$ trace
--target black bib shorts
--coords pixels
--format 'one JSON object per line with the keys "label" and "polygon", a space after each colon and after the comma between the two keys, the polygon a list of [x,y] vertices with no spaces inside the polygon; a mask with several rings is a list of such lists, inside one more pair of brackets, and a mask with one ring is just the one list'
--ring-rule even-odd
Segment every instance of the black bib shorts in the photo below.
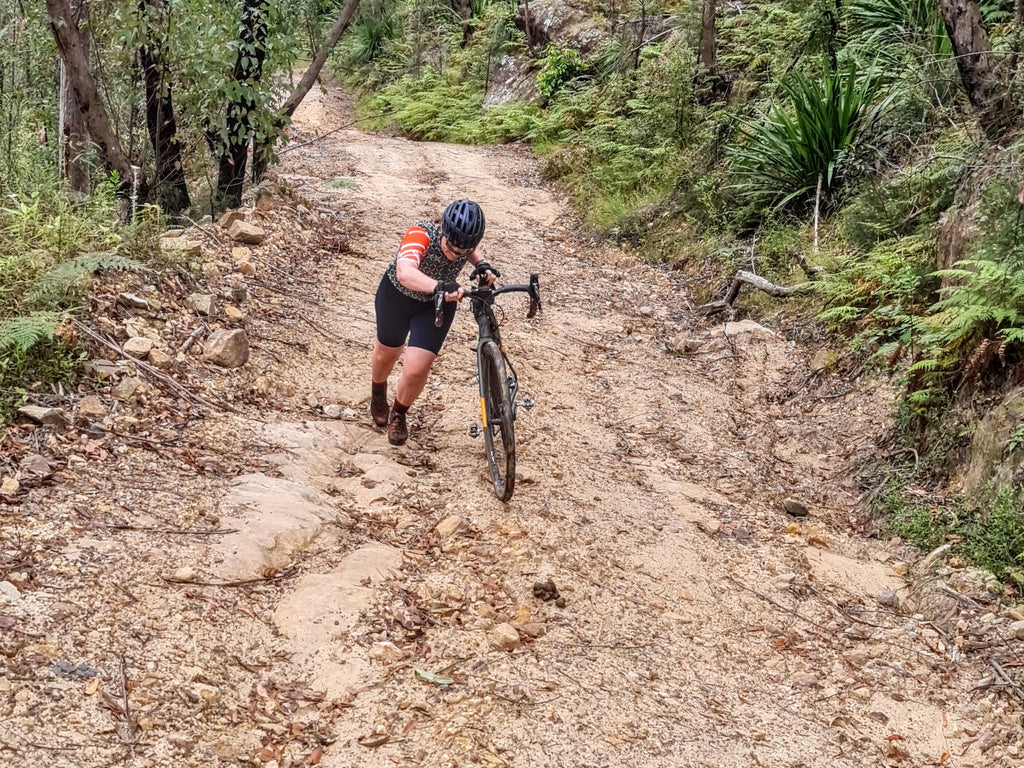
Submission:
{"label": "black bib shorts", "polygon": [[440,351],[454,318],[458,302],[445,302],[443,306],[444,318],[441,328],[434,325],[434,301],[422,301],[405,295],[397,290],[386,272],[376,292],[375,305],[377,340],[386,347],[402,347],[408,338],[408,346],[424,349],[436,354]]}

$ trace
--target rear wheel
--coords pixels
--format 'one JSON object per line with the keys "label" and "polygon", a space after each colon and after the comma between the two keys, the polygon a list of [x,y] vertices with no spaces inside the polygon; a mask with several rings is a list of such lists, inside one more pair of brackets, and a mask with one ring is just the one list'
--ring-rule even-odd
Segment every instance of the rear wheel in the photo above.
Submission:
{"label": "rear wheel", "polygon": [[505,362],[500,350],[494,342],[488,341],[483,346],[481,356],[481,371],[484,399],[482,414],[485,423],[483,431],[488,462],[496,494],[503,501],[509,500],[513,494],[516,463],[512,405]]}

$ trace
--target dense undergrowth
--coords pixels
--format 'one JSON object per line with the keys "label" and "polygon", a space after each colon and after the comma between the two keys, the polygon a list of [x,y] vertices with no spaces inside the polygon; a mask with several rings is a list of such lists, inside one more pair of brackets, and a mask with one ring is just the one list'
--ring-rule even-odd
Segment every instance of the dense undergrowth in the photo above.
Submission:
{"label": "dense undergrowth", "polygon": [[[989,487],[975,504],[955,499],[922,507],[907,487],[943,488],[963,460],[984,406],[1024,380],[1020,361],[1024,333],[1024,142],[1011,132],[997,145],[980,130],[967,103],[937,5],[916,0],[855,0],[838,8],[830,3],[754,2],[720,9],[717,27],[717,68],[706,72],[697,57],[701,6],[689,3],[584,5],[610,29],[601,45],[575,47],[572,38],[544,43],[528,39],[513,23],[515,6],[496,2],[475,10],[469,33],[457,17],[432,16],[438,36],[430,50],[417,47],[420,6],[391,1],[385,30],[366,10],[336,60],[337,69],[361,95],[360,112],[372,125],[427,139],[477,143],[525,141],[546,159],[547,174],[571,192],[579,210],[593,226],[638,252],[691,271],[710,298],[737,268],[751,269],[779,284],[809,283],[797,311],[814,314],[813,330],[864,368],[896,378],[902,389],[888,491],[880,497],[892,531],[925,547],[952,541],[965,556],[1017,584],[1023,564],[1024,490],[1017,481]],[[501,55],[531,62],[535,96],[526,102],[484,106]],[[980,7],[997,56],[1010,56],[1020,43],[1009,2],[987,2]],[[763,299],[747,297],[743,306],[756,313]],[[902,465],[895,459],[912,455],[918,460]],[[637,27],[658,31],[643,39]]]}
{"label": "dense undergrowth", "polygon": [[14,410],[34,395],[36,400],[53,395],[76,374],[81,357],[70,320],[83,311],[90,278],[103,270],[144,270],[142,259],[151,259],[153,236],[164,220],[155,209],[146,209],[130,227],[118,223],[113,184],[104,185],[87,202],[73,203],[54,183],[41,182],[31,194],[10,195],[0,203],[0,421],[10,418]]}

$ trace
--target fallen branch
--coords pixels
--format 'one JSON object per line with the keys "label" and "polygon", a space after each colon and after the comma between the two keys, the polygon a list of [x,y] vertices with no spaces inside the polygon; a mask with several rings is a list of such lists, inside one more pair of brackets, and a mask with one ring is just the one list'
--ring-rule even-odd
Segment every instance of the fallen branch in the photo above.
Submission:
{"label": "fallen branch", "polygon": [[764,278],[745,270],[740,270],[736,274],[724,299],[707,303],[698,308],[703,315],[711,315],[731,310],[743,284],[746,284],[756,289],[775,297],[785,297],[808,290],[808,284],[803,283],[792,286],[780,286],[772,283]]}
{"label": "fallen branch", "polygon": [[112,530],[123,530],[140,532],[157,533],[175,535],[193,535],[197,536],[220,535],[224,534],[237,533],[239,529],[207,529],[191,530],[145,526],[139,526],[127,524],[111,523],[106,523],[105,527]]}
{"label": "fallen branch", "polygon": [[124,353],[120,346],[106,339],[78,320],[74,320],[75,327],[99,343],[116,352],[120,358],[132,361],[141,372],[165,384],[183,397],[195,403],[203,405],[215,411],[223,409],[234,411],[231,407],[224,405],[216,405],[195,394],[187,388],[168,376],[158,371],[155,367]]}

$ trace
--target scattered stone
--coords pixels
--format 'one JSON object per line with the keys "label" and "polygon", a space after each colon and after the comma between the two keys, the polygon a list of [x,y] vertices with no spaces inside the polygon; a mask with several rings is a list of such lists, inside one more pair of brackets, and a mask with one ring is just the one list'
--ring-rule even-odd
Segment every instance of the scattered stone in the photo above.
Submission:
{"label": "scattered stone", "polygon": [[200,244],[183,237],[176,237],[172,238],[164,237],[160,239],[160,250],[167,252],[174,252],[182,256],[189,258],[198,258],[202,253],[202,249]]}
{"label": "scattered stone", "polygon": [[148,355],[148,361],[154,366],[158,368],[166,368],[170,366],[173,361],[173,357],[165,350],[158,348],[153,348]]}
{"label": "scattered stone", "polygon": [[776,332],[752,320],[744,319],[744,320],[728,322],[710,331],[712,335],[725,335],[733,338],[744,335],[772,337],[777,336]]}
{"label": "scattered stone", "polygon": [[109,378],[119,375],[121,371],[120,367],[110,361],[102,359],[96,359],[86,362],[83,366],[83,372],[88,376],[93,376],[99,379]]}
{"label": "scattered stone", "polygon": [[256,268],[252,261],[243,261],[236,264],[236,270],[243,275],[251,277],[256,275]]}
{"label": "scattered stone", "polygon": [[807,672],[797,672],[792,675],[791,680],[792,684],[801,687],[820,687],[820,684],[817,678],[814,674]]}
{"label": "scattered stone", "polygon": [[817,351],[810,362],[810,369],[812,373],[820,373],[829,370],[836,364],[838,357],[836,353],[826,348],[822,348]]}
{"label": "scattered stone", "polygon": [[396,646],[391,642],[386,641],[374,643],[370,650],[370,656],[375,659],[385,662],[394,662],[402,660],[405,656],[405,652]]}
{"label": "scattered stone", "polygon": [[154,341],[144,336],[133,336],[126,341],[123,346],[123,350],[125,354],[138,359],[145,358],[155,345]]}
{"label": "scattered stone", "polygon": [[652,317],[654,314],[654,309],[648,305],[644,305],[639,308],[639,314],[644,317]]}
{"label": "scattered stone", "polygon": [[700,339],[690,337],[685,334],[678,334],[671,339],[667,344],[667,351],[678,354],[694,354],[700,349],[703,343]]}
{"label": "scattered stone", "polygon": [[245,217],[244,212],[237,210],[232,210],[224,213],[218,220],[218,224],[225,229],[230,229],[235,222],[244,221]]}
{"label": "scattered stone", "polygon": [[245,365],[249,357],[249,346],[247,336],[243,329],[221,329],[211,333],[204,350],[204,357],[214,363],[226,368],[237,368]]}
{"label": "scattered stone", "polygon": [[243,246],[236,246],[231,249],[231,255],[234,262],[238,263],[252,260],[252,251],[250,248]]}
{"label": "scattered stone", "polygon": [[122,304],[131,307],[141,309],[148,309],[149,305],[146,298],[127,292],[121,292],[118,297],[118,301]]}
{"label": "scattered stone", "polygon": [[17,587],[9,581],[0,581],[0,602],[14,603],[21,599],[21,594]]}
{"label": "scattered stone", "polygon": [[141,383],[140,379],[133,377],[124,377],[111,391],[112,396],[119,400],[124,401],[133,396]]}
{"label": "scattered stone", "polygon": [[493,619],[497,617],[497,611],[489,603],[484,602],[477,605],[476,610],[477,614],[482,618],[489,619]]}
{"label": "scattered stone", "polygon": [[1006,612],[1009,618],[1015,621],[1024,621],[1024,610],[1019,610],[1021,609],[1010,607]]}
{"label": "scattered stone", "polygon": [[794,517],[806,517],[810,514],[807,506],[799,500],[791,498],[786,498],[782,503],[783,510],[788,514]]}
{"label": "scattered stone", "polygon": [[560,594],[556,586],[552,580],[549,579],[535,582],[532,588],[533,596],[546,602],[558,599]]}
{"label": "scattered stone", "polygon": [[29,406],[23,406],[18,408],[18,413],[38,423],[49,426],[57,426],[67,423],[65,412],[60,408],[53,407]]}
{"label": "scattered stone", "polygon": [[229,235],[234,241],[243,243],[249,245],[258,245],[265,239],[266,235],[265,231],[259,226],[239,220],[237,220],[230,225],[229,230]]}
{"label": "scattered stone", "polygon": [[899,605],[899,599],[895,592],[888,590],[881,590],[877,596],[877,601],[882,605],[894,609],[898,609]]}
{"label": "scattered stone", "polygon": [[540,637],[546,634],[547,628],[545,624],[541,622],[529,622],[520,626],[519,629],[525,634],[531,637],[536,638]]}
{"label": "scattered stone", "polygon": [[186,307],[191,310],[199,314],[206,316],[211,316],[215,314],[216,310],[216,296],[212,294],[190,294],[186,299]]}
{"label": "scattered stone", "polygon": [[337,404],[330,404],[323,407],[323,413],[327,418],[336,419],[340,419],[342,415],[342,407]]}
{"label": "scattered stone", "polygon": [[5,476],[0,484],[0,494],[7,495],[12,495],[17,493],[20,488],[20,484],[19,480],[11,476]]}
{"label": "scattered stone", "polygon": [[783,591],[789,589],[797,578],[796,574],[792,572],[781,574],[775,577],[774,584],[776,588]]}
{"label": "scattered stone", "polygon": [[107,408],[97,395],[88,395],[83,397],[79,404],[79,412],[81,415],[91,419],[101,419],[108,414]]}
{"label": "scattered stone", "polygon": [[859,687],[853,691],[853,696],[859,700],[864,701],[870,700],[872,696],[872,692],[870,688],[861,686],[863,687]]}
{"label": "scattered stone", "polygon": [[521,641],[518,633],[514,626],[508,623],[502,623],[494,627],[488,635],[489,640],[492,646],[503,650],[510,651],[517,649],[521,646]]}
{"label": "scattered stone", "polygon": [[1016,639],[1024,639],[1024,621],[1015,621],[1008,626],[1010,631]]}
{"label": "scattered stone", "polygon": [[455,534],[463,525],[464,521],[462,517],[458,515],[450,515],[438,523],[434,529],[439,539],[444,540]]}
{"label": "scattered stone", "polygon": [[189,582],[194,580],[196,573],[194,569],[188,566],[184,566],[177,569],[173,575],[171,580],[178,582]]}
{"label": "scattered stone", "polygon": [[215,262],[209,261],[211,262],[205,262],[202,266],[202,273],[208,277],[219,277],[221,273],[220,267]]}
{"label": "scattered stone", "polygon": [[244,319],[245,315],[240,309],[233,305],[227,305],[224,310],[225,314],[229,319],[237,321]]}

